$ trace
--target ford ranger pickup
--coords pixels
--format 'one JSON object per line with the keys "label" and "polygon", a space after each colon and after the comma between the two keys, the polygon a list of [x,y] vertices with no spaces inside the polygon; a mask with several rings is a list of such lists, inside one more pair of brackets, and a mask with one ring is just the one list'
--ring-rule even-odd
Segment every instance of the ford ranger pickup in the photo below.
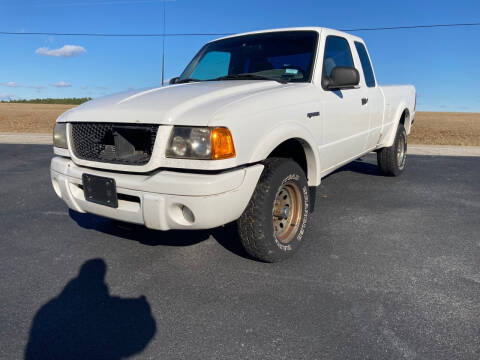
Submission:
{"label": "ford ranger pickup", "polygon": [[380,171],[387,176],[399,176],[406,167],[407,138],[414,120],[416,97],[414,86],[379,86],[364,41],[357,36],[326,28],[309,27],[268,30],[234,35],[209,42],[196,54],[180,76],[172,79],[169,86],[126,92],[92,100],[66,112],[59,117],[54,129],[54,157],[51,162],[51,179],[55,192],[72,210],[143,225],[151,229],[209,229],[236,221],[239,240],[250,255],[265,262],[280,261],[294,253],[307,234],[307,225],[314,207],[316,188],[327,174],[369,152],[376,151]]}

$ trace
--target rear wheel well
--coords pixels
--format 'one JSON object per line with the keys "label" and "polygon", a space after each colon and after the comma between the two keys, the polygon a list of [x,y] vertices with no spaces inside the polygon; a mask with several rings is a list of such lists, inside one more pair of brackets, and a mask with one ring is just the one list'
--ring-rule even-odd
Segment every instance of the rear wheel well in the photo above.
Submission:
{"label": "rear wheel well", "polygon": [[307,159],[304,148],[300,140],[292,138],[283,142],[279,145],[269,154],[268,158],[276,157],[285,158],[289,158],[295,161],[302,169],[308,178],[308,168]]}
{"label": "rear wheel well", "polygon": [[405,109],[402,114],[400,119],[399,124],[402,124],[408,133],[409,132],[410,124],[410,114],[408,109]]}

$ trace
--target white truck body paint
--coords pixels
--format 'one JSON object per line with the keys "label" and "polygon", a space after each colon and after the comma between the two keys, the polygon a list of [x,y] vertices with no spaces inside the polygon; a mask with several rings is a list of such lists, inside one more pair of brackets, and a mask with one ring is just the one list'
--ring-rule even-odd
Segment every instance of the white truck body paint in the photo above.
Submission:
{"label": "white truck body paint", "polygon": [[[166,87],[126,92],[93,100],[68,111],[59,117],[58,122],[106,122],[160,125],[150,161],[146,165],[136,166],[90,161],[77,158],[72,150],[72,138],[68,136],[69,150],[54,148],[55,154],[63,156],[52,160],[52,180],[58,193],[72,209],[143,224],[149,227],[165,230],[176,228],[207,228],[224,224],[239,217],[247,205],[263,168],[260,164],[281,143],[290,139],[298,139],[304,150],[307,162],[307,177],[309,186],[318,186],[322,178],[339,167],[373,150],[392,145],[396,130],[405,111],[404,125],[408,135],[415,112],[415,90],[413,86],[381,86],[367,87],[359,56],[355,47],[355,42],[365,43],[358,37],[327,28],[309,27],[267,30],[248,34],[284,31],[310,30],[318,33],[318,42],[310,82],[282,84],[274,81],[244,80],[205,81],[171,85]],[[166,158],[165,153],[169,137],[174,126],[225,126],[232,132],[236,153],[236,157],[223,160],[195,160]],[[354,88],[331,91],[321,87],[325,43],[328,36],[344,37],[349,43],[355,68],[360,72],[360,84]],[[123,211],[83,201],[78,186],[83,172],[114,178],[120,191],[138,196],[143,200],[137,205],[123,204]],[[175,211],[170,205],[176,201],[194,208],[195,220],[192,224],[173,221]],[[216,171],[210,174],[184,174],[189,171]],[[362,104],[362,99],[368,99],[367,104]],[[66,131],[70,135],[70,124]]]}

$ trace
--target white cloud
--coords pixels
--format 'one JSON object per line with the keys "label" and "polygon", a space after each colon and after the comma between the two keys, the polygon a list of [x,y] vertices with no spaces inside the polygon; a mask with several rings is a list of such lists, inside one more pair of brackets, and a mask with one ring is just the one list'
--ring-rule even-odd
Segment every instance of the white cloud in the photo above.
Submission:
{"label": "white cloud", "polygon": [[15,96],[10,94],[4,94],[0,93],[0,101],[7,101],[11,100],[15,98]]}
{"label": "white cloud", "polygon": [[88,89],[88,86],[87,85],[83,85],[82,84],[81,89],[84,90]]}
{"label": "white cloud", "polygon": [[63,81],[59,81],[59,82],[52,84],[52,86],[60,88],[66,87],[70,87],[73,86],[69,83]]}
{"label": "white cloud", "polygon": [[12,88],[19,87],[21,86],[18,83],[11,81],[10,82],[2,83],[3,86],[12,87]]}
{"label": "white cloud", "polygon": [[36,54],[48,56],[59,57],[71,57],[80,55],[86,53],[86,49],[84,47],[76,45],[64,45],[63,47],[56,49],[49,49],[48,47],[44,47],[38,48],[35,52]]}

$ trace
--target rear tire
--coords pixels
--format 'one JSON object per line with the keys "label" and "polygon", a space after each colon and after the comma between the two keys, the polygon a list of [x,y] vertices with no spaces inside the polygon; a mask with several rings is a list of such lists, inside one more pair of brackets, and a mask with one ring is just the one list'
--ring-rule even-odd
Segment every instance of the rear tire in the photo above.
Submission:
{"label": "rear tire", "polygon": [[399,176],[403,171],[405,169],[407,153],[407,137],[405,129],[403,124],[399,124],[393,145],[387,148],[382,148],[377,151],[377,159],[378,165],[381,171],[384,175],[391,176]]}
{"label": "rear tire", "polygon": [[306,228],[309,211],[309,190],[305,174],[300,166],[292,160],[283,158],[270,158],[265,161],[265,167],[255,190],[245,211],[237,221],[239,235],[242,245],[251,256],[264,262],[279,262],[289,257],[299,248]]}

